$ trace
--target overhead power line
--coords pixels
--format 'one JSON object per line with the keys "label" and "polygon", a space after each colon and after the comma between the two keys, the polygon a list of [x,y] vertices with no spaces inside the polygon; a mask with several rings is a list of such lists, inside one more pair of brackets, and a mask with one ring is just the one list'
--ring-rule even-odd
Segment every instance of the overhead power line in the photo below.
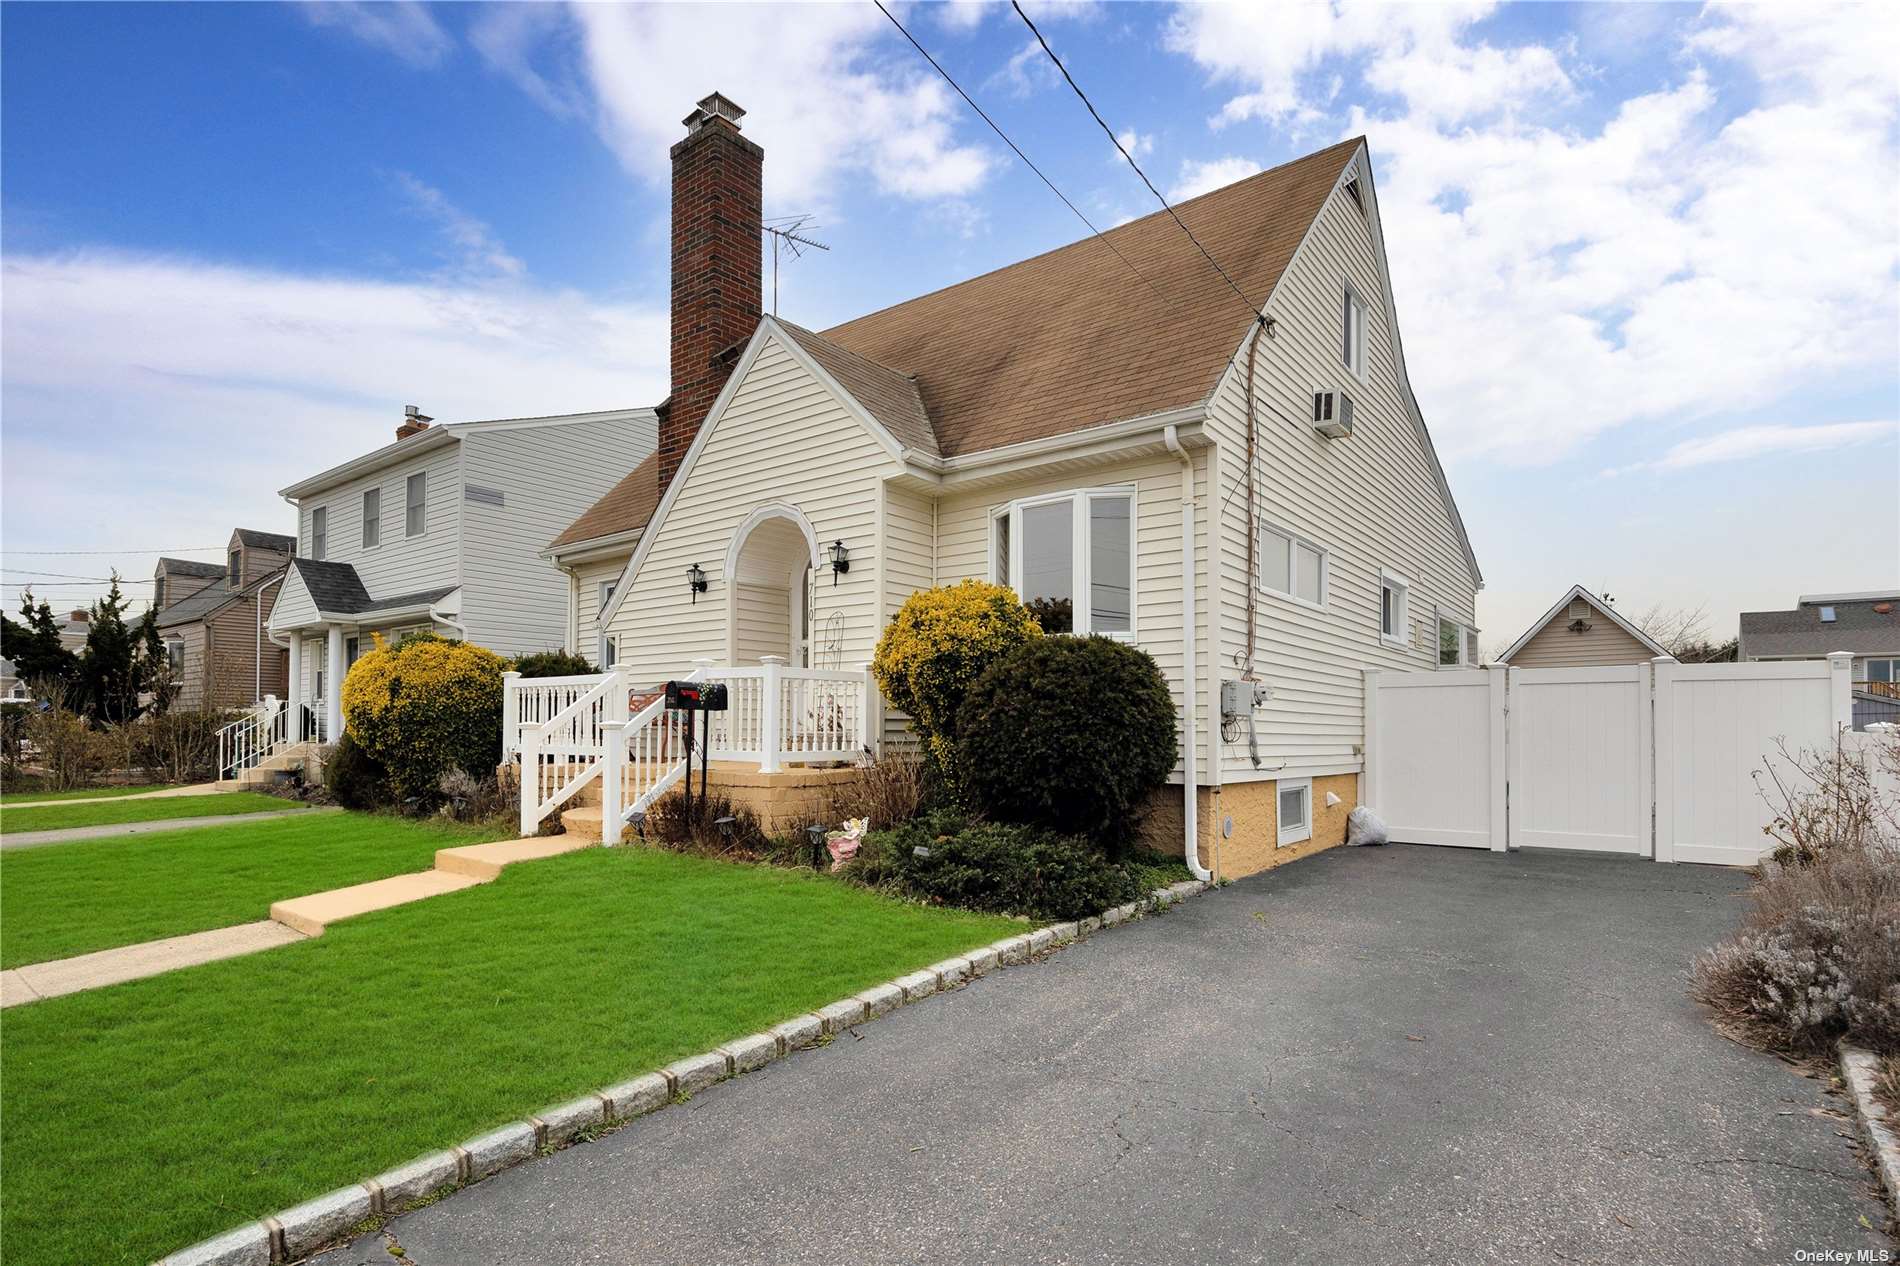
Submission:
{"label": "overhead power line", "polygon": [[1084,225],[1132,272],[1164,302],[1172,304],[1171,300],[1126,257],[1075,205],[951,76],[895,16],[882,0],[874,0],[878,8],[931,66],[997,135],[1043,182]]}
{"label": "overhead power line", "polygon": [[1130,154],[1059,58],[1017,0],[1011,0],[1013,9],[1030,30],[1041,47],[1121,155],[1149,189],[1174,221],[1200,251],[1210,264],[1254,315],[1258,315],[1259,309],[1180,218],[1174,209]]}
{"label": "overhead power line", "polygon": [[0,548],[0,555],[56,556],[101,555],[185,554],[195,552],[209,552],[224,553],[225,545],[209,547],[182,547],[153,549],[145,548],[72,550],[27,550],[8,547]]}

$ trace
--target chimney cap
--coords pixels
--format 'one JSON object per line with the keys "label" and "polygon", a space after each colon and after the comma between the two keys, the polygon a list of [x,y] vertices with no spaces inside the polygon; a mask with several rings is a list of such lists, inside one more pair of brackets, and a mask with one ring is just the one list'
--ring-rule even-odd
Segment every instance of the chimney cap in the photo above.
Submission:
{"label": "chimney cap", "polygon": [[691,131],[696,131],[715,118],[723,118],[738,130],[746,111],[724,95],[716,91],[699,101],[695,109],[681,121]]}
{"label": "chimney cap", "polygon": [[431,417],[421,414],[418,406],[410,404],[404,406],[404,415],[406,419],[411,419],[425,423],[432,421]]}

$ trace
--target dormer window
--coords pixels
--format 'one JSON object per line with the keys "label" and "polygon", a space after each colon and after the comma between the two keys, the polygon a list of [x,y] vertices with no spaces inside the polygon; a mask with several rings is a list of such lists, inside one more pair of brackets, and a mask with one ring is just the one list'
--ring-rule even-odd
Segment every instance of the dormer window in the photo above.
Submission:
{"label": "dormer window", "polygon": [[1832,623],[1836,622],[1836,611],[1834,606],[1830,605],[1822,605],[1819,610],[1820,623]]}
{"label": "dormer window", "polygon": [[242,558],[241,551],[234,551],[229,553],[227,578],[229,587],[234,590],[240,588],[242,581],[241,568]]}

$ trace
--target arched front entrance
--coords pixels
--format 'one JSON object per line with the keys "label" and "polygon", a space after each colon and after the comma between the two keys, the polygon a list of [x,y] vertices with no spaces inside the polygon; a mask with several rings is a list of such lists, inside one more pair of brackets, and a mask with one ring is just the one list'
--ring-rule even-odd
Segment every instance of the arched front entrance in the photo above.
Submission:
{"label": "arched front entrance", "polygon": [[781,656],[796,667],[810,665],[810,581],[817,562],[816,539],[808,522],[794,507],[779,505],[756,510],[736,532],[727,558],[727,617],[730,663],[736,666],[757,665],[765,655]]}

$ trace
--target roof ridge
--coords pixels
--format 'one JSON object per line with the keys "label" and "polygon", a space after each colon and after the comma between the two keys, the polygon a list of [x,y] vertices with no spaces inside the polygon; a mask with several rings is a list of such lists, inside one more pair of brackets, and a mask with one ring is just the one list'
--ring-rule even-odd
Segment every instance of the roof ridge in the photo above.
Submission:
{"label": "roof ridge", "polygon": [[[818,333],[829,338],[832,333],[908,305],[1080,247],[1097,240],[1096,234],[1073,240],[1040,252],[884,306],[832,326]],[[1337,150],[1365,143],[1366,137],[1362,134],[1320,150],[1288,160],[1173,205],[1176,211],[1271,176],[1298,165],[1316,161]],[[1130,231],[1167,215],[1167,210],[1157,210],[1105,230],[1098,236],[1105,237]]]}

